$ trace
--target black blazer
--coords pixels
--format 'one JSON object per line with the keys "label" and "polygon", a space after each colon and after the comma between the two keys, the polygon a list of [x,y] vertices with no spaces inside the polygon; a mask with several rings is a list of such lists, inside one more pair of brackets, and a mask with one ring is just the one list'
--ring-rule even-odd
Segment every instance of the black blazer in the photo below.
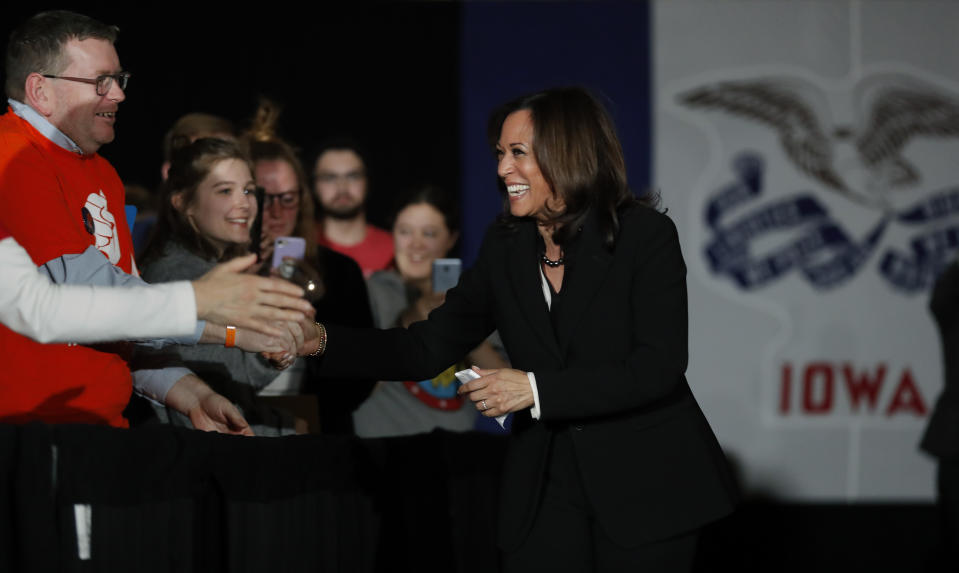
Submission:
{"label": "black blazer", "polygon": [[431,376],[455,362],[497,328],[514,368],[535,372],[542,410],[540,420],[533,420],[528,410],[516,413],[505,462],[501,493],[499,540],[502,549],[511,550],[523,541],[535,514],[551,439],[559,431],[569,431],[588,498],[604,530],[621,545],[633,545],[687,531],[732,512],[737,492],[720,448],[683,376],[687,365],[687,307],[685,269],[674,224],[665,216],[647,207],[634,207],[621,214],[621,230],[613,253],[604,247],[597,219],[590,215],[567,254],[574,263],[562,285],[564,310],[556,319],[555,331],[545,302],[539,270],[536,223],[527,220],[510,229],[496,224],[488,231],[476,264],[462,276],[459,285],[447,293],[446,303],[407,330],[367,331],[330,326],[324,369],[385,379],[419,379]]}
{"label": "black blazer", "polygon": [[[360,267],[352,258],[321,245],[317,245],[317,258],[316,267],[323,279],[325,293],[314,305],[316,320],[325,323],[333,323],[359,327],[373,327],[374,323],[365,282]],[[315,394],[318,398],[320,430],[324,434],[354,434],[352,414],[369,395],[376,383],[376,379],[353,380],[322,377],[316,373],[318,363],[315,358],[307,358],[303,393]]]}
{"label": "black blazer", "polygon": [[954,458],[959,454],[959,262],[953,262],[944,270],[935,283],[930,299],[929,306],[938,327],[943,357],[944,375],[944,388],[938,399],[929,420],[920,444],[921,449],[932,455],[941,459]]}

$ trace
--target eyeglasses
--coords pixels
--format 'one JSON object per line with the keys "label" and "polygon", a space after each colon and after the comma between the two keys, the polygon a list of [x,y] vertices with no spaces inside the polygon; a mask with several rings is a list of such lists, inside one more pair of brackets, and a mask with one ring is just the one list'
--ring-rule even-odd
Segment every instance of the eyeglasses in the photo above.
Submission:
{"label": "eyeglasses", "polygon": [[352,183],[362,181],[365,177],[365,172],[361,170],[356,170],[345,173],[320,172],[315,174],[315,178],[318,183],[327,184],[331,184],[340,180]]}
{"label": "eyeglasses", "polygon": [[281,207],[285,209],[291,209],[295,208],[299,205],[300,199],[298,191],[290,191],[276,194],[264,194],[264,210],[270,208],[274,202],[278,202]]}
{"label": "eyeglasses", "polygon": [[98,96],[104,96],[108,94],[115,80],[121,90],[125,90],[127,86],[131,74],[127,72],[118,72],[111,74],[102,74],[93,79],[43,74],[44,78],[60,79],[90,84],[96,86],[96,92]]}

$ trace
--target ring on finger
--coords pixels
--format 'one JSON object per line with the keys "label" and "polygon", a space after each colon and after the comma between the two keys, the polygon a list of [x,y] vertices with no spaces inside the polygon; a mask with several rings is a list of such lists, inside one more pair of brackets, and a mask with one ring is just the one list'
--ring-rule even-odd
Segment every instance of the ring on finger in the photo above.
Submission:
{"label": "ring on finger", "polygon": [[485,399],[484,399],[481,401],[482,409],[484,411],[488,409],[488,407]]}

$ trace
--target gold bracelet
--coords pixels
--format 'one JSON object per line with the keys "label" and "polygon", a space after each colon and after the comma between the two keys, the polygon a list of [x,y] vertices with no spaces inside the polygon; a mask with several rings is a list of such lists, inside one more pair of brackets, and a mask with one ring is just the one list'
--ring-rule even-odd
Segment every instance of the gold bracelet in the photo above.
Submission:
{"label": "gold bracelet", "polygon": [[317,330],[319,340],[317,348],[314,352],[308,355],[312,357],[314,356],[323,355],[325,352],[327,344],[327,334],[326,327],[322,324],[314,321],[314,325]]}

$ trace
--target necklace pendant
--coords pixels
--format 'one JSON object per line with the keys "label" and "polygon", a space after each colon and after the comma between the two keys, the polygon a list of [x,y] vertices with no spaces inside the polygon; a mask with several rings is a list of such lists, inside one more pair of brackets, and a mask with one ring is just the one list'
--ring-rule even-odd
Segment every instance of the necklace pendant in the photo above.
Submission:
{"label": "necklace pendant", "polygon": [[564,257],[560,256],[557,260],[553,260],[547,257],[546,253],[541,253],[541,261],[549,267],[554,268],[564,265],[565,261]]}

